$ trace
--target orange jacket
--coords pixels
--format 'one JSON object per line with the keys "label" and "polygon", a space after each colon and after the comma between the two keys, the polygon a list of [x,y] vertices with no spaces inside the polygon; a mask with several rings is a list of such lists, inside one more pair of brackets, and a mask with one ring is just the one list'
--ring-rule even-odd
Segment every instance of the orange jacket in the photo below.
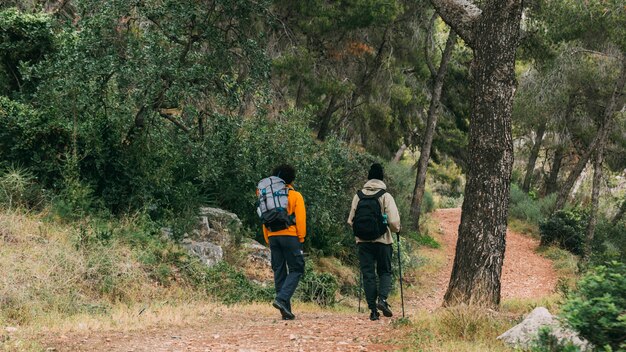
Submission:
{"label": "orange jacket", "polygon": [[286,229],[274,232],[269,232],[263,224],[263,231],[265,240],[269,245],[269,237],[274,236],[293,236],[298,237],[300,243],[303,243],[306,236],[306,216],[305,205],[303,197],[299,192],[295,191],[292,185],[286,185],[290,190],[288,194],[288,198],[287,213],[290,215],[295,214],[295,220],[296,224],[291,226]]}

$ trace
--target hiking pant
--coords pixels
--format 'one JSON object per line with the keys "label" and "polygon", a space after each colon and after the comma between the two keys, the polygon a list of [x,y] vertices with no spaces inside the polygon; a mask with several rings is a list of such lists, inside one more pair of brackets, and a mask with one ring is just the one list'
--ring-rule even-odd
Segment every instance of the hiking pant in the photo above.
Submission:
{"label": "hiking pant", "polygon": [[[363,284],[367,303],[370,310],[376,309],[376,301],[378,297],[385,300],[387,299],[391,288],[392,274],[392,245],[373,242],[360,242],[357,246],[361,272],[363,277]],[[377,282],[377,275],[378,277],[378,285]]]}
{"label": "hiking pant", "polygon": [[284,303],[291,311],[291,298],[295,291],[300,279],[304,272],[305,263],[303,255],[302,246],[297,237],[293,236],[269,236],[271,255],[271,263],[274,274],[274,279],[276,294],[276,299]]}

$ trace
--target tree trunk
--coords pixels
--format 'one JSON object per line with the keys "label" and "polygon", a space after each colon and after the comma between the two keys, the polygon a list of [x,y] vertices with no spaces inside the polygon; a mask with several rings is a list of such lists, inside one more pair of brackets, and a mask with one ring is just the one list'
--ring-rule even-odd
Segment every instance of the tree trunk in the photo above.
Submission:
{"label": "tree trunk", "polygon": [[611,97],[605,109],[602,120],[603,122],[600,126],[595,138],[590,145],[568,177],[559,193],[555,207],[555,211],[559,210],[563,208],[569,196],[571,190],[576,180],[585,167],[590,157],[599,146],[608,136],[614,121],[613,115],[615,111],[619,99],[621,99],[626,81],[626,54],[622,53],[621,60],[621,66],[620,75],[616,83]]}
{"label": "tree trunk", "polygon": [[606,142],[606,138],[599,142],[599,143],[594,162],[594,172],[592,190],[592,195],[591,208],[587,230],[586,246],[584,252],[584,257],[589,257],[597,223],[597,215],[599,203],[599,199],[602,177],[602,168],[603,156]]}
{"label": "tree trunk", "polygon": [[399,148],[395,154],[392,160],[393,163],[398,163],[401,159],[406,149],[408,148],[406,144],[404,142]]}
{"label": "tree trunk", "polygon": [[418,161],[417,174],[410,211],[412,220],[412,229],[419,231],[419,221],[421,213],[421,206],[424,193],[427,169],[430,156],[433,138],[437,122],[437,118],[444,79],[452,52],[456,43],[456,34],[451,30],[448,37],[442,57],[440,65],[435,78],[427,119],[427,123],[420,151],[420,157]]}
{"label": "tree trunk", "polygon": [[[521,0],[502,1],[498,0],[483,1],[483,9],[471,29],[470,45],[474,54],[471,70],[473,78],[473,96],[468,148],[470,156],[464,200],[454,263],[448,288],[444,298],[444,305],[471,304],[497,308],[500,302],[501,275],[505,249],[505,241],[511,174],[513,162],[513,147],[511,127],[511,114],[515,85],[515,58],[519,37],[522,4]],[[454,1],[450,3],[462,4],[461,9],[467,7],[467,2]]]}
{"label": "tree trunk", "polygon": [[557,191],[558,176],[561,166],[562,160],[564,156],[564,152],[565,150],[564,146],[560,145],[556,148],[553,158],[548,179],[546,183],[546,190],[545,192],[547,196]]}
{"label": "tree trunk", "polygon": [[330,97],[330,100],[326,110],[318,117],[321,121],[317,136],[317,140],[324,141],[327,137],[330,130],[330,123],[333,115],[340,106],[335,104],[336,100],[336,96],[334,95]]}
{"label": "tree trunk", "polygon": [[612,220],[612,225],[616,225],[623,217],[626,212],[626,198],[622,203],[620,208],[615,216]]}
{"label": "tree trunk", "polygon": [[[555,151],[553,158],[549,176],[545,186],[545,195],[550,195],[558,190],[558,177],[561,167],[562,161],[565,155],[566,145],[560,143]],[[568,102],[564,114],[564,122],[568,123],[574,111],[576,104],[577,95],[572,93],[569,97]]]}
{"label": "tree trunk", "polygon": [[522,190],[527,193],[530,189],[532,179],[534,172],[536,162],[542,143],[547,124],[547,122],[543,121],[538,128],[536,132],[536,136],[534,144],[531,150],[527,167],[526,172],[525,178],[523,183]]}

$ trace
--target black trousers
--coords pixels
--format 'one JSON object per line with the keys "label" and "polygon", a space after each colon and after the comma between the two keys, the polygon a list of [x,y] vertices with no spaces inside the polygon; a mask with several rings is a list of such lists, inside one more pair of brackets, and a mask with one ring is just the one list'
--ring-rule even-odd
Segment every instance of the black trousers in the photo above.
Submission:
{"label": "black trousers", "polygon": [[376,301],[378,297],[385,300],[387,299],[391,289],[392,273],[392,256],[393,250],[391,244],[363,242],[357,244],[361,272],[363,276],[363,284],[367,303],[370,310],[376,309]]}
{"label": "black trousers", "polygon": [[293,236],[269,236],[271,255],[271,263],[274,274],[274,279],[276,294],[276,299],[283,302],[291,310],[291,299],[304,272],[305,263],[303,255],[302,246],[297,237]]}

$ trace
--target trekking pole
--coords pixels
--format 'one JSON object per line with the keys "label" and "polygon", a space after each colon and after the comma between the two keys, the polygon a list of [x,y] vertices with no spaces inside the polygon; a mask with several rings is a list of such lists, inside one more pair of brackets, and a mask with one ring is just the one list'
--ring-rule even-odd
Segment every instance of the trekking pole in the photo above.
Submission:
{"label": "trekking pole", "polygon": [[362,289],[362,273],[359,273],[359,293],[358,298],[359,296],[358,303],[358,312],[361,313],[361,307]]}
{"label": "trekking pole", "polygon": [[402,315],[403,319],[405,316],[404,302],[403,295],[403,286],[402,273],[401,266],[400,245],[400,234],[401,233],[397,232],[397,237],[398,257],[399,273],[400,291],[401,295]]}

